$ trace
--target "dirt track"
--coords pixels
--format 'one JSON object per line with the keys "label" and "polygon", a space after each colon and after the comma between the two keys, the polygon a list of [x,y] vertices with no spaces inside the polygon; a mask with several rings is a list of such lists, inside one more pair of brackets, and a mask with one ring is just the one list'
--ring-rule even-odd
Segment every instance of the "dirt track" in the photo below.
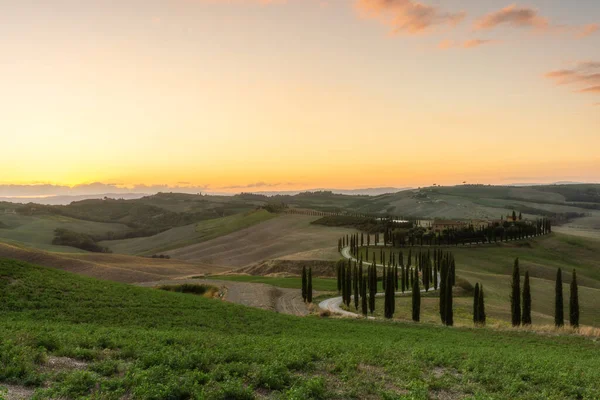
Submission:
{"label": "dirt track", "polygon": [[[343,228],[332,228],[309,224],[319,217],[287,214],[270,220],[240,231],[205,242],[188,246],[168,252],[173,258],[213,265],[236,267],[242,267],[265,260],[277,258],[299,253],[321,249],[328,244],[335,246],[339,237],[355,231]],[[328,251],[325,257],[332,258]]]}
{"label": "dirt track", "polygon": [[308,314],[308,310],[302,299],[300,290],[296,289],[279,288],[265,284],[215,280],[191,279],[173,279],[150,282],[140,283],[139,286],[150,287],[155,287],[163,285],[196,284],[204,284],[219,287],[225,294],[223,299],[229,302],[288,314],[303,316]]}

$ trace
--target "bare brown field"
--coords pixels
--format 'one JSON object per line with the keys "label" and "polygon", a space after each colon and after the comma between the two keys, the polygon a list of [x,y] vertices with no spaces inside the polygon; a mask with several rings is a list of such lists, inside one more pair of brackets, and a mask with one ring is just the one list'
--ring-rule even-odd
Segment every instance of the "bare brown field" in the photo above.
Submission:
{"label": "bare brown field", "polygon": [[87,253],[89,254],[51,253],[39,250],[22,248],[0,243],[0,258],[7,258],[58,269],[96,278],[127,283],[154,281],[161,279],[167,279],[185,276],[222,272],[227,268],[192,263],[179,260],[157,259],[111,254]]}
{"label": "bare brown field", "polygon": [[[332,228],[309,224],[320,217],[300,215],[283,215],[278,217],[222,237],[167,252],[173,258],[219,266],[242,267],[266,260],[278,258],[298,253],[321,249],[327,244],[336,243],[338,238],[355,231],[344,228]],[[333,257],[328,249],[329,257]]]}

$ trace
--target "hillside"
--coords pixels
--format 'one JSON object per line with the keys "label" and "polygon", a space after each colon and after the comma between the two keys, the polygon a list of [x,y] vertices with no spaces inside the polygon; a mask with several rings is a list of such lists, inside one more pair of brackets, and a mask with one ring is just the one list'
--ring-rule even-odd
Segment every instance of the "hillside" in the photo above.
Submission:
{"label": "hillside", "polygon": [[211,273],[223,272],[229,268],[205,265],[200,263],[191,263],[179,260],[155,258],[147,258],[113,254],[102,254],[92,253],[78,254],[50,252],[14,246],[0,243],[0,258],[19,260],[97,278],[129,283],[144,282]]}
{"label": "hillside", "polygon": [[[345,228],[333,228],[311,225],[311,222],[319,218],[303,215],[297,215],[285,214],[241,230],[204,242],[165,252],[173,258],[194,262],[234,267],[240,267],[269,259],[281,257],[295,253],[327,247],[334,243],[339,237],[354,232]],[[335,247],[331,246],[327,251],[337,257]]]}
{"label": "hillside", "polygon": [[116,253],[142,255],[150,255],[157,254],[189,245],[206,241],[249,227],[276,217],[276,214],[260,209],[232,215],[226,217],[216,218],[180,227],[173,228],[155,235],[147,237],[108,241],[99,242],[102,246],[106,246]]}
{"label": "hillside", "polygon": [[174,399],[195,398],[226,399],[279,398],[304,399],[345,398],[464,398],[562,399],[567,398],[595,399],[599,397],[600,365],[598,342],[585,337],[536,335],[531,333],[437,327],[433,325],[292,317],[230,304],[197,296],[142,288],[92,279],[22,263],[0,260],[0,385],[6,385],[11,392],[36,393],[36,398]]}

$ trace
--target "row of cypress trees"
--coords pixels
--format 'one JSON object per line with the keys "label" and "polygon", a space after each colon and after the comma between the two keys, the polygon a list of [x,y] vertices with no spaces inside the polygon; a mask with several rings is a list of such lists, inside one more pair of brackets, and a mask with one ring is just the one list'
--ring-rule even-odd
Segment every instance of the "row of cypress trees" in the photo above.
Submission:
{"label": "row of cypress trees", "polygon": [[[410,266],[398,265],[395,255],[390,255],[390,264],[386,266],[384,257],[381,282],[384,292],[384,318],[392,318],[395,311],[395,292],[400,289],[403,293],[410,288],[412,295],[412,317],[417,323],[420,319],[421,294],[420,287],[421,281],[425,286],[425,291],[429,290],[430,282],[433,281],[433,288],[437,290],[439,284],[450,289],[440,294],[440,314],[443,322],[449,325],[453,325],[452,296],[452,288],[455,284],[456,279],[455,270],[455,262],[452,253],[437,249],[432,252],[416,254],[414,258],[416,264],[414,268],[410,267],[412,256],[407,259]],[[375,254],[373,254],[373,263],[368,266],[366,274],[364,274],[362,258],[355,262],[351,260],[340,260],[337,264],[337,289],[342,295],[343,303],[349,308],[353,302],[356,310],[360,308],[363,315],[373,314],[375,309],[375,299],[377,292],[378,278]],[[403,265],[403,258],[400,254],[399,259]],[[443,274],[443,278],[439,278],[440,270]],[[419,270],[422,274],[419,280]]]}
{"label": "row of cypress trees", "polygon": [[312,303],[313,290],[312,287],[312,267],[307,270],[306,266],[303,266],[302,275],[302,293],[303,301],[307,303]]}
{"label": "row of cypress trees", "polygon": [[[513,326],[528,325],[532,325],[531,308],[531,292],[529,272],[526,270],[521,302],[519,259],[517,257],[514,262],[511,286],[511,321]],[[559,268],[557,272],[555,284],[555,303],[554,320],[556,328],[564,326],[564,306],[562,276],[562,270]],[[577,280],[575,268],[572,274],[570,289],[569,314],[569,321],[571,326],[577,328],[579,325],[579,314],[580,316]]]}

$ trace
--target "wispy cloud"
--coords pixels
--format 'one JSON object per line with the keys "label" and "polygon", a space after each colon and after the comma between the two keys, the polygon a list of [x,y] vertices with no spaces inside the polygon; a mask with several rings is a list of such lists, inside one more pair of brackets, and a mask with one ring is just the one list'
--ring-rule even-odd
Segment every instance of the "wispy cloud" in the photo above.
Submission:
{"label": "wispy cloud", "polygon": [[575,92],[587,94],[600,94],[600,62],[595,62],[582,62],[569,69],[563,69],[551,71],[545,74],[544,77],[553,81],[558,85],[569,85],[576,86]]}
{"label": "wispy cloud", "polygon": [[277,187],[283,185],[290,185],[293,183],[270,183],[259,181],[261,182],[256,182],[243,185],[235,185],[218,188],[221,189],[225,190],[238,189],[245,189],[266,188]]}
{"label": "wispy cloud", "polygon": [[525,7],[520,7],[515,4],[513,4],[502,9],[485,15],[476,21],[474,27],[477,30],[493,29],[501,25],[506,25],[519,28],[541,29],[545,29],[549,27],[550,23],[548,19],[539,15],[537,11],[531,8]]}
{"label": "wispy cloud", "polygon": [[461,42],[457,42],[447,39],[442,41],[438,44],[438,48],[444,50],[454,48],[471,49],[476,48],[481,46],[498,42],[497,40],[483,39],[476,39],[466,40]]}
{"label": "wispy cloud", "polygon": [[414,35],[428,32],[439,26],[455,26],[464,20],[466,13],[462,12],[453,13],[443,11],[437,7],[428,5],[411,0],[356,0],[355,7],[360,15],[366,18],[376,19],[391,29],[391,33],[396,34]]}
{"label": "wispy cloud", "polygon": [[553,22],[548,18],[542,15],[534,8],[513,4],[496,11],[492,12],[483,16],[475,21],[474,26],[474,30],[490,30],[501,26],[505,26],[545,33],[552,33],[572,35],[579,39],[587,37],[595,33],[600,30],[600,25],[593,23],[581,26],[560,24]]}
{"label": "wispy cloud", "polygon": [[578,38],[584,38],[592,35],[599,31],[600,31],[600,25],[598,24],[589,24],[580,28],[576,34],[577,39]]}
{"label": "wispy cloud", "polygon": [[600,94],[600,85],[597,86],[589,87],[578,90],[579,93],[585,93]]}

